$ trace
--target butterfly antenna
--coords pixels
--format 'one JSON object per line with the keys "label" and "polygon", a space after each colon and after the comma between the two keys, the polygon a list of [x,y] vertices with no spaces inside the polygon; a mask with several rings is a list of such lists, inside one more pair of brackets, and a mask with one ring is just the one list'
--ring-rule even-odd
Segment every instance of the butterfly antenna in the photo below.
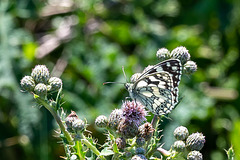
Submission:
{"label": "butterfly antenna", "polygon": [[123,84],[125,83],[119,82],[104,82],[103,85],[108,84]]}
{"label": "butterfly antenna", "polygon": [[124,69],[124,66],[122,66],[122,69],[126,82],[128,82]]}

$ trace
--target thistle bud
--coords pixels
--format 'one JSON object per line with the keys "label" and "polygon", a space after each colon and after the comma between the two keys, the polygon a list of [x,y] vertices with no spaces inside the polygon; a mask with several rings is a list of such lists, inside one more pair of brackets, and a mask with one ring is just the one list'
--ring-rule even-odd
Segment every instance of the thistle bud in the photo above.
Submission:
{"label": "thistle bud", "polygon": [[41,97],[45,97],[47,94],[47,86],[45,84],[41,83],[40,83],[36,85],[34,89],[34,93],[39,96]]}
{"label": "thistle bud", "polygon": [[95,121],[95,125],[101,128],[107,127],[108,123],[108,118],[106,116],[102,115],[101,115],[97,117]]}
{"label": "thistle bud", "polygon": [[137,137],[136,142],[136,144],[140,147],[144,145],[146,141],[145,140],[143,137]]}
{"label": "thistle bud", "polygon": [[58,91],[62,86],[62,80],[60,78],[56,77],[51,77],[48,82],[48,83],[51,87],[50,86],[50,91]]}
{"label": "thistle bud", "polygon": [[130,159],[133,160],[147,160],[147,159],[143,154],[139,154],[134,156]]}
{"label": "thistle bud", "polygon": [[139,77],[141,76],[141,73],[136,73],[132,75],[130,79],[130,80],[132,83],[136,82]]}
{"label": "thistle bud", "polygon": [[70,132],[74,132],[73,129],[73,128],[72,125],[73,127],[73,123],[77,118],[78,120],[78,118],[77,114],[73,111],[70,112],[72,113],[68,115],[65,119],[65,123],[68,131]]}
{"label": "thistle bud", "polygon": [[109,121],[108,125],[111,129],[115,129],[116,130],[118,125],[120,122],[122,118],[122,115],[123,113],[121,109],[116,109],[112,111],[109,117]]}
{"label": "thistle bud", "polygon": [[180,140],[176,141],[175,141],[173,145],[173,149],[178,152],[184,152],[186,148],[184,141]]}
{"label": "thistle bud", "polygon": [[72,124],[72,129],[76,132],[83,132],[85,130],[86,126],[84,121],[78,118],[79,119],[75,119]]}
{"label": "thistle bud", "polygon": [[131,123],[128,121],[124,119],[122,119],[118,126],[118,132],[125,138],[132,138],[136,136],[138,132],[138,129],[136,124],[135,123]]}
{"label": "thistle bud", "polygon": [[171,58],[178,59],[180,60],[182,64],[184,64],[190,59],[190,55],[188,51],[185,47],[181,46],[179,47],[178,47],[173,50],[172,49],[171,55],[170,53]]}
{"label": "thistle bud", "polygon": [[159,60],[162,61],[166,60],[170,58],[170,53],[168,49],[164,48],[160,48],[157,52],[156,55]]}
{"label": "thistle bud", "polygon": [[37,84],[38,83],[42,83],[47,84],[48,81],[50,77],[50,74],[47,67],[44,65],[36,65],[34,69],[32,71],[31,75]]}
{"label": "thistle bud", "polygon": [[143,154],[143,156],[146,152],[144,148],[140,147],[138,148],[136,148],[136,154]]}
{"label": "thistle bud", "polygon": [[23,77],[20,83],[22,88],[26,91],[33,91],[35,87],[35,83],[33,78],[30,76],[27,76]]}
{"label": "thistle bud", "polygon": [[155,130],[152,125],[151,123],[147,122],[145,123],[138,128],[138,137],[143,137],[147,142],[153,135],[153,133]]}
{"label": "thistle bud", "polygon": [[187,128],[183,126],[181,126],[177,127],[174,131],[174,137],[178,140],[184,140],[188,137],[189,133]]}
{"label": "thistle bud", "polygon": [[187,160],[202,160],[203,158],[202,153],[201,153],[198,151],[193,151],[189,152],[189,154],[187,156]]}
{"label": "thistle bud", "polygon": [[186,74],[192,74],[197,71],[197,64],[193,61],[188,61],[184,64],[183,73]]}
{"label": "thistle bud", "polygon": [[197,133],[199,132],[195,133],[194,133],[189,136],[186,141],[186,145],[189,149],[193,151],[194,150],[200,151],[203,147],[205,142],[205,135],[204,137],[202,133]]}
{"label": "thistle bud", "polygon": [[117,147],[120,149],[124,149],[126,146],[126,142],[125,138],[121,137],[122,138],[117,138],[116,141]]}

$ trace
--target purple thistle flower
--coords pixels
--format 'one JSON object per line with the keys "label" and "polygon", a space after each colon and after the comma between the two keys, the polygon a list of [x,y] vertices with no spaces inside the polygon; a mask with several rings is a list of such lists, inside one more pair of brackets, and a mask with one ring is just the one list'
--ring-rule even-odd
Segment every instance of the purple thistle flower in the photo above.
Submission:
{"label": "purple thistle flower", "polygon": [[146,121],[147,112],[144,107],[140,102],[132,101],[125,101],[122,106],[123,115],[124,119],[130,123],[134,123],[137,127],[138,126],[143,122]]}

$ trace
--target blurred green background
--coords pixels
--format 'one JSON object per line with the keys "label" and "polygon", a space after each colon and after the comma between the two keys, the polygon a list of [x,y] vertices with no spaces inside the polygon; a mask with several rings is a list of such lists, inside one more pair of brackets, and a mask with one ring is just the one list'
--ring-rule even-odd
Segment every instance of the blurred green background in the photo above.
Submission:
{"label": "blurred green background", "polygon": [[190,133],[201,132],[206,136],[206,143],[202,151],[205,160],[223,160],[227,159],[224,149],[228,149],[232,144],[236,153],[236,159],[240,160],[240,101],[239,97],[240,83],[240,61],[239,57],[240,45],[240,0],[234,0],[103,0],[0,0],[0,160],[45,160],[60,159],[64,154],[63,148],[56,136],[57,125],[50,114],[43,108],[36,107],[31,94],[21,93],[19,83],[22,77],[31,73],[31,69],[37,64],[44,64],[48,66],[52,75],[61,77],[63,81],[64,102],[63,106],[66,111],[75,110],[82,119],[86,118],[89,124],[88,128],[101,145],[105,140],[105,136],[94,125],[94,119],[101,114],[108,116],[114,108],[120,108],[122,102],[128,94],[122,85],[101,85],[106,81],[126,82],[121,69],[123,65],[128,79],[134,72],[141,72],[146,65],[159,63],[154,54],[158,49],[164,47],[171,50],[179,46],[185,46],[191,54],[191,59],[197,63],[198,71],[192,76],[183,75],[180,86],[180,95],[183,99],[176,109],[170,114],[171,120],[165,119],[162,125],[164,146],[167,150],[174,141],[172,133],[176,126],[183,125],[189,129]]}

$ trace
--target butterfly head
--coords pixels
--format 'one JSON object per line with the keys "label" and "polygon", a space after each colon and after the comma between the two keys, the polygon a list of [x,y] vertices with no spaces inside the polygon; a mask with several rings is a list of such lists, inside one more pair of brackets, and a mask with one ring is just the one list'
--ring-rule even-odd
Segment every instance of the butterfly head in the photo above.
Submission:
{"label": "butterfly head", "polygon": [[127,90],[129,91],[133,90],[132,89],[133,84],[131,83],[125,83],[124,85]]}

